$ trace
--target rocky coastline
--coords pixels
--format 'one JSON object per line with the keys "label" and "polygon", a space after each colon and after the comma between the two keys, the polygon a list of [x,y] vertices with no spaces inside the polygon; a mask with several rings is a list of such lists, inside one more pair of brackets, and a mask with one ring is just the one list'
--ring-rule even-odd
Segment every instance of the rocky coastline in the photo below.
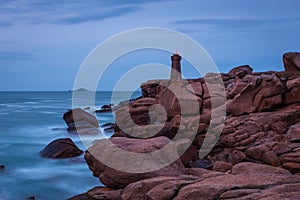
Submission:
{"label": "rocky coastline", "polygon": [[[225,90],[226,97],[218,96],[218,82],[214,85],[217,90],[209,90],[206,81],[215,79],[218,74],[208,74],[204,77],[197,79],[179,80],[175,82],[168,80],[151,80],[141,85],[142,97],[135,100],[121,103],[112,109],[115,114],[115,121],[127,119],[128,113],[131,119],[120,128],[118,124],[113,125],[114,133],[107,144],[102,140],[97,141],[85,152],[84,157],[91,171],[106,186],[93,188],[85,193],[70,198],[70,200],[90,200],[103,199],[118,200],[151,199],[160,200],[173,199],[177,200],[186,199],[195,200],[208,199],[297,199],[300,195],[300,53],[293,52],[282,55],[285,71],[254,72],[250,66],[246,65],[234,68],[228,73],[221,74]],[[119,170],[109,167],[96,156],[108,157],[117,154],[113,151],[108,152],[114,145],[126,151],[137,153],[150,153],[160,149],[168,144],[173,148],[178,159],[166,166],[155,171],[134,173],[129,170]],[[188,108],[187,114],[183,120],[178,96],[168,89],[173,83],[177,94],[190,94],[180,96],[187,102],[196,100],[199,106],[200,118],[194,115],[194,108]],[[212,150],[204,158],[199,158],[199,150],[205,139],[217,142]],[[150,124],[154,120],[152,112],[158,111],[152,108],[157,104],[163,106],[166,112],[161,114],[166,121],[160,123]],[[214,101],[217,110],[225,108],[221,98],[226,99],[226,117],[219,117],[211,119],[212,112],[211,108]],[[196,132],[188,148],[181,154],[177,154],[183,143],[191,138],[184,138],[191,132]],[[84,128],[100,127],[89,114],[87,119],[81,117],[79,121],[85,121]],[[218,139],[212,134],[207,134],[209,127],[214,123],[223,125],[212,127],[215,132],[221,129],[221,134]],[[184,126],[185,133],[183,137],[175,138],[178,131]],[[68,122],[69,128],[74,129],[74,121],[68,113]],[[149,136],[149,131],[159,129],[156,134]],[[124,159],[132,164],[140,165],[134,160]],[[156,163],[149,162],[149,166]]]}

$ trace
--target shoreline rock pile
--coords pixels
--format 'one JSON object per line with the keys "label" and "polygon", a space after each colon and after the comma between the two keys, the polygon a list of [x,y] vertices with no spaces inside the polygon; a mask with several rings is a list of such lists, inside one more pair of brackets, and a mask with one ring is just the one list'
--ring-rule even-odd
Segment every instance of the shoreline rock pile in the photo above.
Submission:
{"label": "shoreline rock pile", "polygon": [[[216,110],[224,109],[223,96],[218,96],[218,81],[209,91],[205,80],[214,80],[217,74],[208,74],[203,78],[172,82],[168,80],[151,80],[141,85],[143,97],[114,107],[116,122],[125,121],[120,129],[118,122],[115,126],[115,134],[107,141],[98,141],[85,152],[85,159],[94,176],[98,177],[107,187],[96,187],[83,194],[70,198],[71,200],[88,199],[156,199],[188,199],[192,200],[209,199],[297,199],[300,195],[299,187],[300,183],[300,53],[285,53],[283,57],[285,71],[279,72],[269,71],[255,74],[250,66],[241,66],[233,69],[227,74],[221,74],[226,94],[226,118],[222,117],[211,119],[211,110],[212,100],[216,105]],[[107,158],[111,156],[117,156],[114,151],[109,152],[109,145],[113,144],[126,151],[137,153],[148,153],[162,148],[165,144],[175,140],[175,148],[180,149],[180,142],[192,138],[190,147],[182,155],[178,153],[178,159],[165,168],[157,171],[136,173],[113,169],[108,166],[96,156]],[[176,93],[187,102],[196,101],[199,108],[185,106],[185,112],[191,113],[183,118],[178,97],[168,89],[172,83],[176,85]],[[202,159],[198,158],[198,152],[206,136],[211,140],[217,142],[210,153]],[[213,127],[215,131],[221,128],[222,132],[219,138],[214,138],[214,134],[206,135],[209,127],[213,123],[225,125]],[[152,114],[157,110],[157,105],[163,106],[165,111],[157,115]],[[177,132],[184,126],[185,133],[177,138]],[[136,165],[143,165],[133,160],[127,160],[125,161]],[[156,134],[149,135],[151,130],[159,130]],[[200,112],[200,118],[194,115],[195,110]],[[186,137],[194,133],[195,137]]]}

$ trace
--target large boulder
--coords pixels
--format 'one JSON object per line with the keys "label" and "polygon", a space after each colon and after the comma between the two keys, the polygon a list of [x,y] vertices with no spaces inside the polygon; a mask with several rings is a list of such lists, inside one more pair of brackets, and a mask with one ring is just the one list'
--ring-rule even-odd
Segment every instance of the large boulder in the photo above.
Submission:
{"label": "large boulder", "polygon": [[293,75],[299,75],[300,73],[300,53],[298,52],[288,52],[290,53],[285,53],[283,56],[283,60],[285,71],[291,73]]}
{"label": "large boulder", "polygon": [[65,113],[64,112],[63,118],[66,123],[68,127],[68,130],[76,130],[90,128],[98,128],[99,126],[97,118],[93,115],[87,112],[80,108],[76,108],[70,110]]}
{"label": "large boulder", "polygon": [[40,151],[40,155],[43,157],[48,158],[63,158],[74,157],[79,155],[83,153],[83,151],[78,148],[70,138],[60,138],[62,139],[57,139],[48,144],[44,149]]}
{"label": "large boulder", "polygon": [[286,91],[285,86],[278,77],[274,74],[270,74],[264,73],[266,74],[254,75],[248,75],[243,78],[242,84],[247,83],[247,86],[243,85],[243,88],[240,93],[235,96],[234,99],[228,101],[227,106],[228,112],[234,115],[248,114],[251,113],[271,109],[283,103],[282,94]]}
{"label": "large boulder", "polygon": [[[90,169],[92,170],[94,176],[99,177],[100,181],[108,187],[119,188],[124,188],[129,184],[144,179],[159,176],[178,176],[186,173],[184,166],[179,158],[175,144],[166,137],[159,137],[148,139],[131,139],[123,137],[116,137],[106,140],[99,140],[91,147],[87,151],[84,156]],[[158,151],[167,145],[171,146],[165,151],[158,154],[158,157],[153,157],[153,160],[146,156]],[[165,160],[176,158],[178,159],[166,165],[165,164],[161,165]],[[147,155],[144,157],[140,157],[140,155]]]}

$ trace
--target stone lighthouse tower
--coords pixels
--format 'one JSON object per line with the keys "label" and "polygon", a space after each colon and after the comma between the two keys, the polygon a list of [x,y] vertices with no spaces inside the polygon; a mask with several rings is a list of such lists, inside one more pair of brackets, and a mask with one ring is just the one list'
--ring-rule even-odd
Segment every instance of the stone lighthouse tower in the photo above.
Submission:
{"label": "stone lighthouse tower", "polygon": [[172,63],[172,67],[170,76],[170,80],[172,81],[176,81],[182,79],[181,72],[181,65],[180,60],[181,62],[181,57],[178,53],[177,50],[171,57]]}

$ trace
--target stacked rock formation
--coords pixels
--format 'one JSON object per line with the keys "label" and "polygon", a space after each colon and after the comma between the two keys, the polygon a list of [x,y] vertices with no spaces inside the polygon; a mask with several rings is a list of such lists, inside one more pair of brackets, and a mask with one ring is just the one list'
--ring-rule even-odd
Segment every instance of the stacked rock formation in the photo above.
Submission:
{"label": "stacked rock formation", "polygon": [[[299,198],[300,174],[300,53],[285,53],[283,57],[285,71],[277,72],[271,71],[258,73],[254,73],[250,66],[240,66],[231,70],[228,74],[221,74],[226,94],[226,120],[223,116],[211,119],[211,113],[212,99],[217,110],[224,107],[223,101],[224,97],[218,96],[220,87],[216,84],[208,90],[207,80],[214,80],[217,74],[208,74],[203,78],[171,82],[167,80],[151,80],[141,85],[143,97],[115,107],[116,122],[123,121],[129,117],[133,120],[128,120],[122,123],[122,128],[116,123],[114,137],[108,140],[122,149],[139,153],[151,152],[162,147],[176,137],[178,130],[183,126],[185,131],[184,136],[189,135],[189,132],[196,132],[191,145],[180,158],[166,168],[157,171],[137,174],[119,171],[108,167],[95,158],[95,154],[106,149],[100,149],[101,145],[96,143],[86,152],[85,158],[94,175],[109,188],[97,187],[84,194],[71,198],[75,199],[208,199],[280,199],[284,198],[293,199]],[[210,125],[215,123],[225,125],[214,127],[214,131],[221,128],[222,132],[211,152],[203,158],[198,158],[198,152],[206,136]],[[177,94],[187,94],[179,98],[185,98],[185,102],[196,101],[199,108],[185,106],[185,112],[191,114],[182,119],[181,109]],[[163,105],[165,111],[155,116],[152,112],[157,112],[156,105]],[[176,84],[176,95],[167,88],[172,84]],[[149,135],[150,130],[159,130],[156,134]],[[200,112],[200,119],[194,114],[195,110]],[[212,141],[216,140],[213,135],[209,135]],[[176,149],[181,147],[175,142]],[[184,137],[179,137],[178,140],[184,140]],[[151,123],[154,121],[162,123]]]}

